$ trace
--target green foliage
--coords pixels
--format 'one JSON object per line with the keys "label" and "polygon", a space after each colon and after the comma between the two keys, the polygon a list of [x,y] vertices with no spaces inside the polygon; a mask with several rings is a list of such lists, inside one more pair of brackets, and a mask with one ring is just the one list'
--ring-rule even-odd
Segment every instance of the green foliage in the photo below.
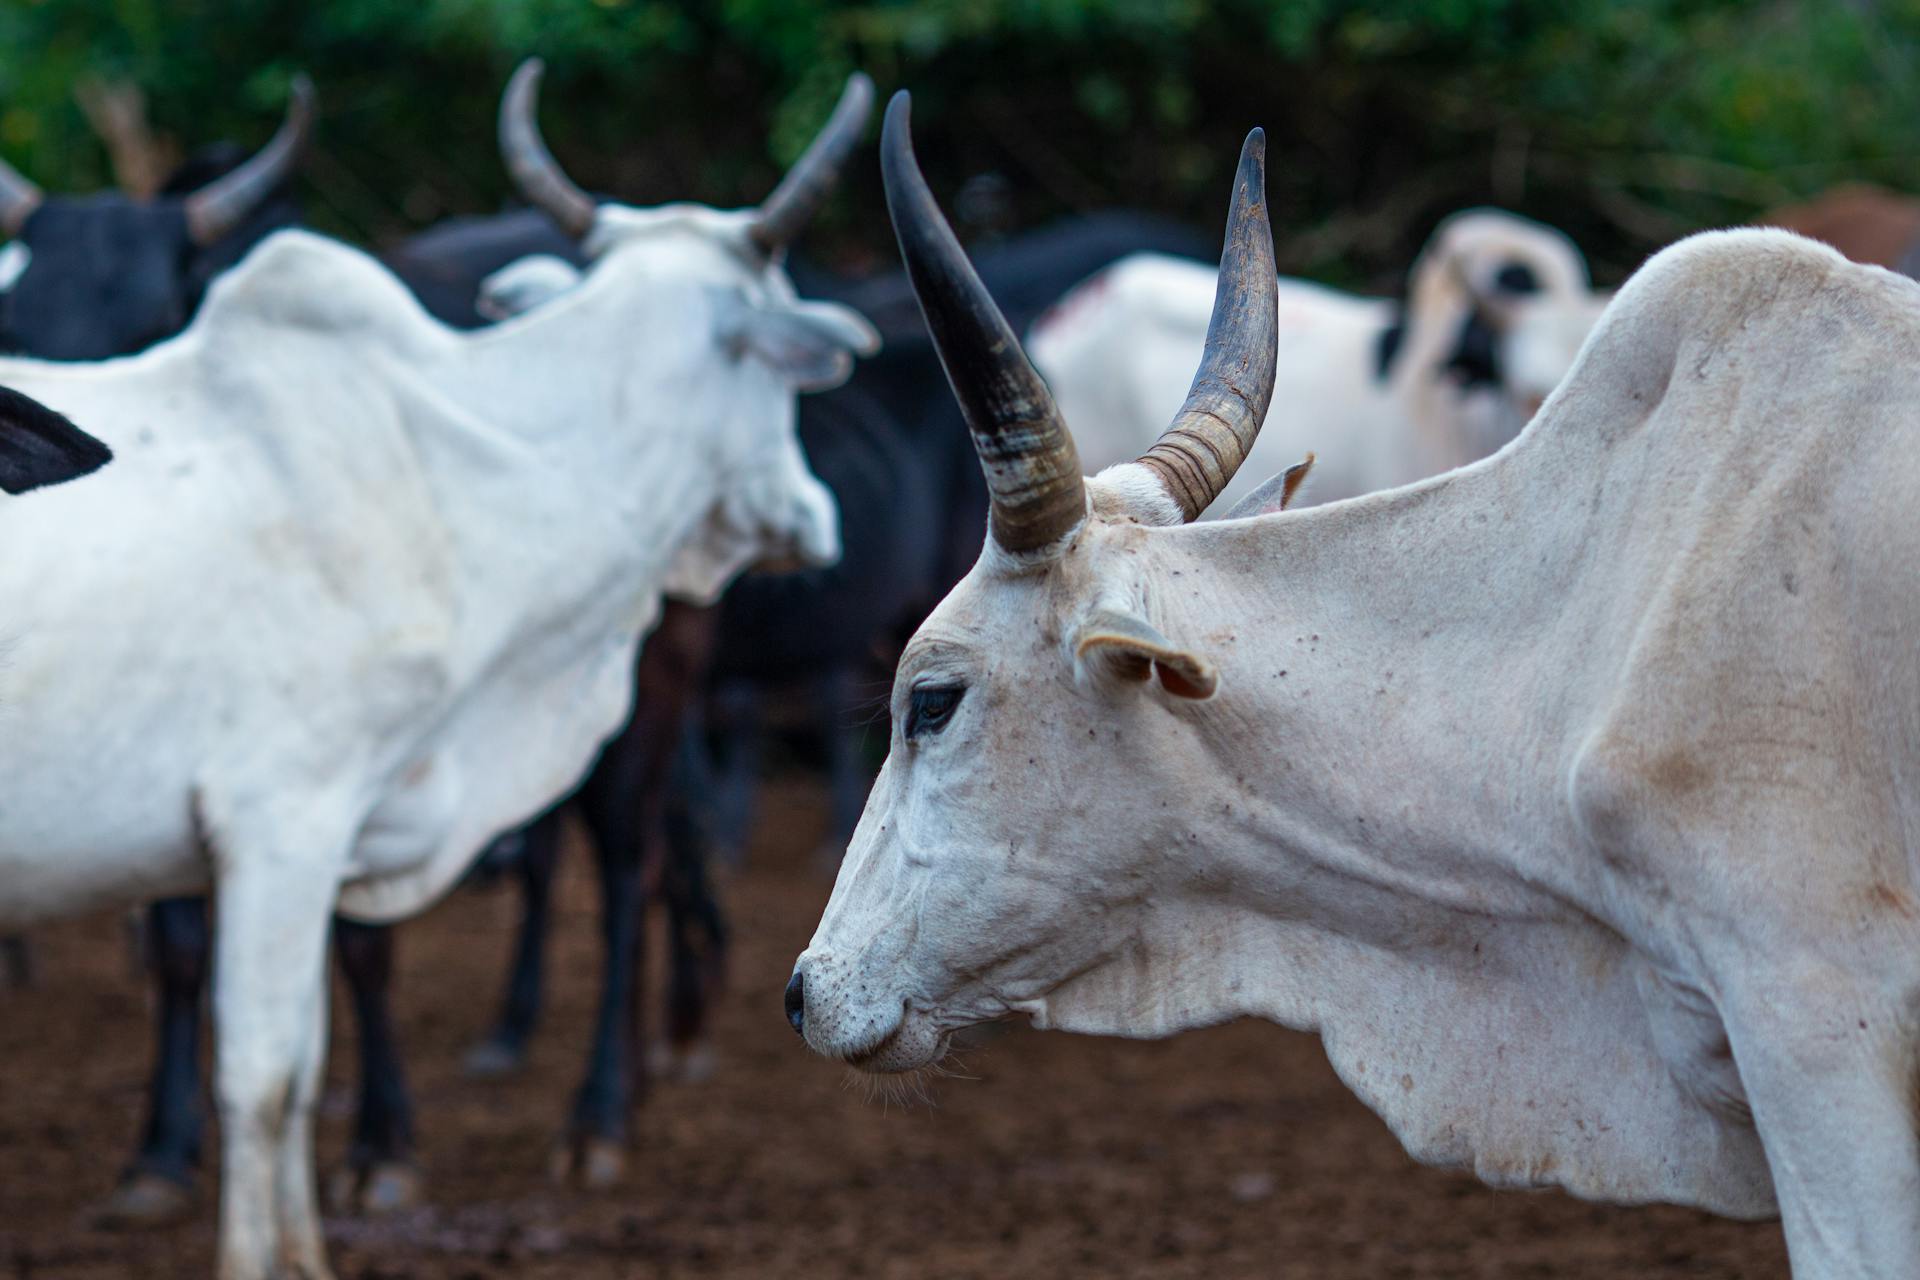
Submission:
{"label": "green foliage", "polygon": [[[725,205],[754,202],[805,143],[854,67],[916,92],[916,138],[936,188],[949,198],[968,176],[994,171],[1007,179],[1014,225],[1103,204],[1150,207],[1217,226],[1238,138],[1253,123],[1268,126],[1276,229],[1288,267],[1377,285],[1391,278],[1440,214],[1471,203],[1499,203],[1565,226],[1615,275],[1664,239],[1852,179],[1920,186],[1920,160],[1908,124],[1920,116],[1920,0],[1217,0],[429,0],[10,0],[0,11],[0,153],[50,188],[89,189],[108,181],[106,161],[70,94],[82,74],[132,81],[146,90],[155,127],[189,145],[224,137],[256,142],[272,128],[290,75],[305,68],[321,86],[324,132],[308,172],[314,221],[341,234],[383,240],[448,214],[490,210],[507,195],[491,130],[497,92],[519,57],[538,52],[550,62],[542,119],[556,149],[583,184],[641,203],[684,198]],[[876,172],[864,164],[821,234],[846,261],[884,261],[890,252]]]}

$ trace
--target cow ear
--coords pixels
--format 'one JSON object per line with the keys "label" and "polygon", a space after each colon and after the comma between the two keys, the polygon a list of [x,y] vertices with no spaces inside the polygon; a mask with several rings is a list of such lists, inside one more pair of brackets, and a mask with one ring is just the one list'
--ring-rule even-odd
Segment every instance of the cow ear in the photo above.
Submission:
{"label": "cow ear", "polygon": [[112,456],[106,445],[76,428],[66,417],[11,389],[0,387],[0,489],[12,495],[77,478],[102,467]]}
{"label": "cow ear", "polygon": [[828,390],[841,384],[851,375],[853,355],[873,355],[881,345],[877,332],[859,313],[839,304],[798,301],[756,306],[737,293],[725,292],[716,295],[715,318],[717,336],[734,354],[762,360],[800,391]]}
{"label": "cow ear", "polygon": [[1280,475],[1270,478],[1236,504],[1226,515],[1225,519],[1238,519],[1274,513],[1284,509],[1290,504],[1305,481],[1315,460],[1315,455],[1309,452],[1303,461],[1288,468]]}
{"label": "cow ear", "polygon": [[1212,664],[1201,656],[1178,648],[1148,623],[1138,618],[1109,610],[1095,610],[1082,623],[1074,639],[1075,658],[1085,669],[1122,682],[1144,683],[1156,675],[1167,692],[1183,699],[1201,700],[1211,698],[1218,688],[1218,675]]}

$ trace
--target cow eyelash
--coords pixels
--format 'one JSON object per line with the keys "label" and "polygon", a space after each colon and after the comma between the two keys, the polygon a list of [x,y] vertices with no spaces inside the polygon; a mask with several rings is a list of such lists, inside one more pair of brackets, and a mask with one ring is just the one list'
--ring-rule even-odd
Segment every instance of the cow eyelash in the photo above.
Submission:
{"label": "cow eyelash", "polygon": [[905,739],[911,741],[921,736],[937,733],[945,727],[958,707],[966,691],[965,686],[924,686],[911,689],[904,733]]}

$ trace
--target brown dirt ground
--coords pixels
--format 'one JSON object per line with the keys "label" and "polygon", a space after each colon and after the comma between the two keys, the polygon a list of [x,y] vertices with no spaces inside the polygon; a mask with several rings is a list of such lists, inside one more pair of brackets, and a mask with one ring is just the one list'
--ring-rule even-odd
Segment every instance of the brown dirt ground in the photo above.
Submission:
{"label": "brown dirt ground", "polygon": [[[1315,1039],[1251,1021],[1152,1044],[1007,1030],[964,1055],[971,1079],[937,1081],[929,1103],[881,1105],[803,1049],[781,1019],[779,992],[830,888],[808,860],[821,820],[812,792],[790,784],[771,791],[750,870],[724,885],[738,934],[733,989],[718,1017],[719,1071],[708,1084],[658,1086],[637,1122],[637,1153],[621,1190],[591,1195],[553,1186],[546,1165],[588,1030],[595,970],[595,913],[586,859],[570,854],[557,929],[552,1004],[529,1073],[505,1082],[467,1081],[457,1063],[491,1013],[516,910],[510,893],[462,892],[402,932],[399,1013],[415,1083],[431,1206],[385,1220],[329,1219],[329,1243],[341,1280],[610,1280],[614,1277],[1421,1277],[1785,1277],[1778,1226],[1721,1222],[1686,1210],[1600,1208],[1555,1193],[1493,1193],[1463,1176],[1414,1167],[1380,1123],[1338,1085]],[[39,931],[37,988],[0,992],[0,1274],[73,1280],[209,1275],[214,1238],[210,1196],[190,1224],[146,1236],[109,1235],[84,1226],[85,1210],[115,1178],[138,1123],[146,1048],[145,995],[132,976],[121,918],[112,915]],[[337,1006],[333,1084],[319,1139],[325,1168],[343,1152],[350,1026]]]}

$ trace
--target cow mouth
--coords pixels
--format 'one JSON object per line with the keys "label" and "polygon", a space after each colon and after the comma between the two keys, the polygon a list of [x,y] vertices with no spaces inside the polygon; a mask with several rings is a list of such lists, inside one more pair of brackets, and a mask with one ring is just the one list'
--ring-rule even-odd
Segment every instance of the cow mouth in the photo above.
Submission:
{"label": "cow mouth", "polygon": [[870,1074],[895,1074],[916,1071],[934,1064],[944,1056],[947,1045],[947,1036],[938,1032],[931,1026],[916,1022],[911,1013],[903,1010],[901,1018],[892,1028],[875,1041],[839,1055],[843,1062],[858,1071]]}

